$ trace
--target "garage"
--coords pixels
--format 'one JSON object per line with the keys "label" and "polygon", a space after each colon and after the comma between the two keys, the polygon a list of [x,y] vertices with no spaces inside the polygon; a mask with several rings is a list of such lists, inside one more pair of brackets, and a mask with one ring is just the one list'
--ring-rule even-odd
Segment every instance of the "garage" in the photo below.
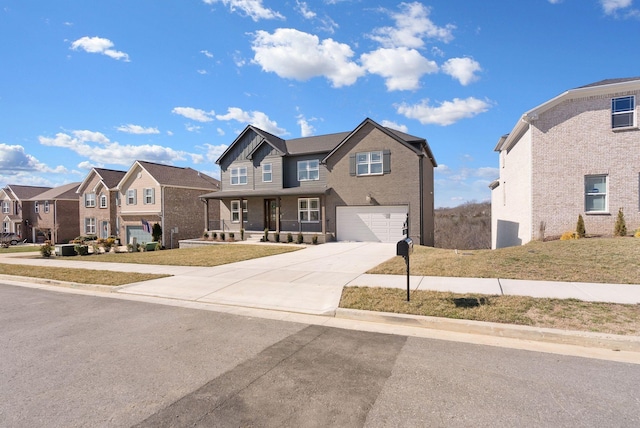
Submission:
{"label": "garage", "polygon": [[129,244],[132,243],[133,238],[135,237],[138,244],[146,243],[153,241],[152,236],[150,233],[144,231],[142,226],[126,226],[126,236],[127,240],[125,241]]}
{"label": "garage", "polygon": [[403,233],[403,226],[407,218],[408,207],[404,205],[400,206],[360,206],[338,207],[336,212],[337,240],[342,241],[385,242],[396,242],[404,237]]}

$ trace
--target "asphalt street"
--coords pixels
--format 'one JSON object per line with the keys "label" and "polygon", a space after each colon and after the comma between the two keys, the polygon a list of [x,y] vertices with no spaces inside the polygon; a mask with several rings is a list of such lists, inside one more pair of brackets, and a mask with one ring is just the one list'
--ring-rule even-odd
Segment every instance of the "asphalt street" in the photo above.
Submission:
{"label": "asphalt street", "polygon": [[0,284],[0,426],[20,427],[129,426],[337,426],[344,427],[415,426],[480,427],[487,426],[604,426],[635,427],[640,425],[640,370],[633,364],[390,334],[376,333],[201,310]]}

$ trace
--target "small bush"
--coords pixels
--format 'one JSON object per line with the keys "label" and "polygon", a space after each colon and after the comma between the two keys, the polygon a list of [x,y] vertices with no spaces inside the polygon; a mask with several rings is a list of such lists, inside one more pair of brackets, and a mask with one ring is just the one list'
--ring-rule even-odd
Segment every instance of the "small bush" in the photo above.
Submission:
{"label": "small bush", "polygon": [[570,240],[579,239],[579,236],[577,232],[565,232],[561,235],[560,240]]}
{"label": "small bush", "polygon": [[241,229],[240,232],[240,238],[243,242],[244,240],[245,230],[243,229]]}
{"label": "small bush", "polygon": [[162,228],[159,223],[155,223],[152,227],[152,235],[153,241],[158,242],[161,240],[162,234]]}
{"label": "small bush", "polygon": [[220,234],[220,238],[223,242],[224,241],[226,240],[226,236],[224,232],[221,232]]}
{"label": "small bush", "polygon": [[317,245],[318,241],[318,237],[319,236],[316,235],[312,236],[312,243],[313,245]]}
{"label": "small bush", "polygon": [[212,234],[212,238],[215,240],[217,240],[218,236],[217,232],[213,232]]}
{"label": "small bush", "polygon": [[89,253],[88,245],[76,244],[74,247],[75,250],[77,254],[82,256],[90,254]]}
{"label": "small bush", "polygon": [[302,244],[304,240],[302,233],[298,233],[296,240],[297,245],[298,244]]}
{"label": "small bush", "polygon": [[40,248],[40,252],[43,257],[48,258],[52,255],[54,247],[52,246],[50,241],[45,241],[43,245]]}
{"label": "small bush", "polygon": [[627,235],[627,230],[623,210],[622,208],[619,208],[614,230],[614,236],[622,237]]}
{"label": "small bush", "polygon": [[233,241],[235,237],[235,233],[234,232],[230,232],[229,235],[230,240],[232,240]]}
{"label": "small bush", "polygon": [[279,233],[275,233],[274,236],[274,241],[278,243],[280,242],[280,235]]}
{"label": "small bush", "polygon": [[269,231],[268,228],[265,228],[264,231],[263,242],[268,242],[269,238],[268,240]]}
{"label": "small bush", "polygon": [[586,234],[585,226],[583,218],[581,214],[579,214],[576,227],[576,232],[580,238],[585,238]]}
{"label": "small bush", "polygon": [[205,240],[209,238],[209,234],[205,231],[203,234],[203,237]]}
{"label": "small bush", "polygon": [[293,235],[290,233],[288,233],[287,236],[287,241],[288,243],[292,243],[293,241]]}
{"label": "small bush", "polygon": [[639,238],[640,238],[640,228],[639,228],[635,231],[634,236],[634,237]]}

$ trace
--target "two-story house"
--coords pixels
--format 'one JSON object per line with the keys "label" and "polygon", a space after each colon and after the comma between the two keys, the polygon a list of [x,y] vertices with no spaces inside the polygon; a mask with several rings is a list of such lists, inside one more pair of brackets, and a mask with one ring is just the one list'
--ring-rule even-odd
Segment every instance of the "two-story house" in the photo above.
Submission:
{"label": "two-story house", "polygon": [[34,202],[30,199],[52,188],[48,187],[30,186],[10,184],[0,190],[0,200],[2,215],[2,233],[14,233],[23,240],[32,241],[33,233],[32,234],[33,218],[35,217],[34,208]]}
{"label": "two-story house", "polygon": [[618,211],[622,207],[628,227],[634,229],[640,226],[640,130],[638,120],[638,103],[640,96],[640,77],[605,80],[569,90],[525,113],[516,124],[511,132],[499,139],[495,149],[499,154],[500,178],[491,183],[492,195],[492,249],[524,244],[532,240],[558,236],[567,231],[575,231],[578,216],[582,214],[587,234],[612,235]]}
{"label": "two-story house", "polygon": [[31,198],[33,205],[32,236],[31,238],[33,242],[40,242],[44,239],[49,240],[54,244],[59,243],[65,243],[77,237],[79,233],[79,198],[76,191],[80,183],[75,182],[52,188],[45,191]]}
{"label": "two-story house", "polygon": [[79,218],[80,222],[79,229],[81,235],[94,235],[100,238],[106,238],[116,234],[119,228],[118,217],[118,212],[119,194],[117,186],[127,172],[101,168],[92,168],[78,188],[77,192],[80,196],[80,205]]}
{"label": "two-story house", "polygon": [[403,227],[408,217],[408,231],[415,243],[433,246],[434,217],[433,172],[436,162],[425,139],[384,127],[367,118],[352,131],[325,135],[284,140],[253,126],[247,126],[220,157],[216,163],[221,167],[221,191],[205,195],[206,199],[220,200],[220,223],[210,225],[210,230],[235,231],[242,229],[248,232],[262,233],[265,229],[281,235],[302,233],[308,243],[314,235],[320,243],[332,240],[395,242],[403,237]]}
{"label": "two-story house", "polygon": [[179,239],[201,237],[205,227],[202,220],[204,212],[209,221],[216,221],[220,212],[217,201],[207,201],[200,198],[203,193],[218,191],[219,181],[191,168],[178,167],[137,160],[124,175],[118,184],[119,214],[118,236],[127,243],[131,243],[134,237],[140,243],[153,241],[150,228],[157,223],[162,227],[161,244],[168,248],[177,248]]}

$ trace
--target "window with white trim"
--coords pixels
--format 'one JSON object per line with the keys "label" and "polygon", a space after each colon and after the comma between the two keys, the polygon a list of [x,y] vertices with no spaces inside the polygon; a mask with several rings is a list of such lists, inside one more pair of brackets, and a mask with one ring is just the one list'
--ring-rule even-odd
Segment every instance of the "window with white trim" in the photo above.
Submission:
{"label": "window with white trim", "polygon": [[137,203],[137,194],[136,189],[130,189],[128,190],[127,191],[127,197],[126,204],[129,205],[136,205]]}
{"label": "window with white trim", "polygon": [[4,200],[3,202],[2,200],[2,213],[5,214],[10,214],[10,201],[8,201]]}
{"label": "window with white trim", "polygon": [[49,212],[49,201],[45,201],[44,204],[44,212],[47,213]]}
{"label": "window with white trim", "polygon": [[10,222],[3,222],[3,233],[10,233]]}
{"label": "window with white trim", "polygon": [[[235,201],[231,201],[230,212],[231,210],[231,222],[234,223],[240,223],[240,200],[233,200]],[[242,201],[245,202],[247,201]]]}
{"label": "window with white trim", "polygon": [[616,128],[631,127],[635,125],[635,96],[625,96],[625,97],[612,98],[611,112],[612,116],[611,122],[614,129]]}
{"label": "window with white trim", "polygon": [[298,161],[297,164],[298,181],[310,181],[319,180],[319,160],[314,160]]}
{"label": "window with white trim", "polygon": [[96,197],[95,193],[88,193],[84,195],[85,203],[85,207],[90,208],[92,208],[96,206]]}
{"label": "window with white trim", "polygon": [[87,217],[89,218],[85,218],[85,234],[90,235],[95,235],[96,233],[96,219],[92,217]]}
{"label": "window with white trim", "polygon": [[272,163],[266,163],[262,165],[262,181],[265,182],[272,182]]}
{"label": "window with white trim", "polygon": [[147,188],[143,189],[143,203],[146,204],[153,204],[155,203],[154,190],[153,188]]}
{"label": "window with white trim", "polygon": [[230,173],[230,185],[243,185],[247,184],[247,167],[238,167],[234,168],[231,168]]}
{"label": "window with white trim", "polygon": [[39,213],[39,201],[35,201],[34,203],[34,207],[35,213]]}
{"label": "window with white trim", "polygon": [[371,152],[356,153],[356,172],[358,176],[373,175],[383,175],[383,151],[373,151]]}
{"label": "window with white trim", "polygon": [[608,175],[589,175],[585,177],[585,213],[608,213]]}
{"label": "window with white trim", "polygon": [[99,199],[99,207],[102,208],[107,208],[108,206],[108,198],[106,195],[102,194]]}
{"label": "window with white trim", "polygon": [[320,209],[319,198],[299,198],[298,201],[298,217],[299,221],[303,223],[316,222],[320,222]]}

